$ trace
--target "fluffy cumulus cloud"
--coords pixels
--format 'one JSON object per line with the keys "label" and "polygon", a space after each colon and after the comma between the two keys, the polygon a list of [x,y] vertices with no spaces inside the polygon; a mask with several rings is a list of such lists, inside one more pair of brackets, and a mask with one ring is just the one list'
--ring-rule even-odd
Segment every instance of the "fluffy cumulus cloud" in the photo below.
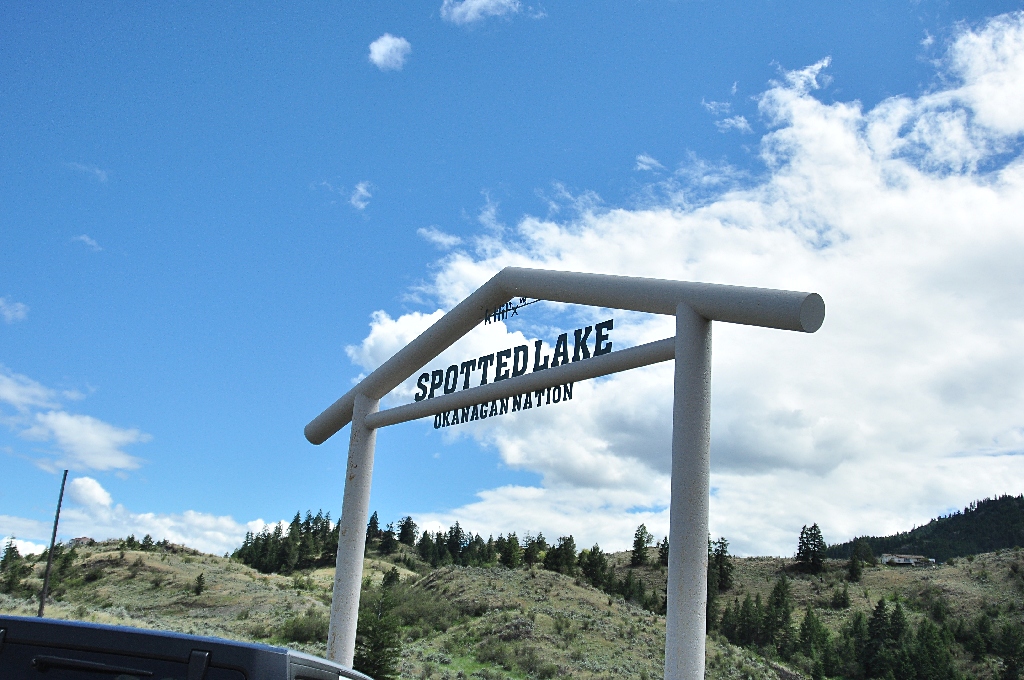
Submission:
{"label": "fluffy cumulus cloud", "polygon": [[[1024,234],[1020,216],[1024,214],[1024,14],[1015,12],[963,31],[951,41],[936,81],[943,84],[922,95],[894,97],[866,110],[858,101],[823,102],[816,94],[827,82],[827,60],[787,74],[758,97],[761,120],[769,131],[759,141],[766,177],[707,196],[707,169],[684,168],[656,186],[663,203],[640,209],[582,209],[564,222],[526,216],[512,229],[482,233],[474,243],[444,255],[425,291],[448,309],[506,265],[818,291],[829,309],[823,328],[813,335],[715,324],[712,388],[712,533],[727,536],[740,554],[790,554],[801,526],[818,521],[828,541],[903,530],[983,496],[1024,491],[1024,319]],[[641,520],[658,536],[668,532],[672,365],[660,365],[578,385],[572,403],[453,428],[498,451],[507,465],[540,473],[539,487],[503,487],[482,492],[473,504],[417,519],[442,525],[457,519],[476,531],[574,532],[578,543],[624,548]],[[349,354],[365,371],[373,368],[437,318],[439,312],[391,317],[379,311],[367,339]],[[672,335],[671,319],[616,313],[616,347]],[[455,359],[520,343],[500,323],[480,327],[448,352]],[[581,312],[554,307],[570,330]],[[401,402],[413,391],[408,383],[395,392]]]}
{"label": "fluffy cumulus cloud", "polygon": [[[115,502],[108,491],[96,480],[90,477],[77,477],[68,482],[64,508],[61,513],[60,530],[61,539],[84,536],[99,540],[110,538],[122,538],[132,534],[139,538],[149,533],[156,541],[165,539],[217,555],[233,550],[241,544],[246,532],[259,532],[268,524],[258,519],[243,524],[228,516],[218,516],[189,510],[179,514],[136,513]],[[0,541],[3,545],[12,536],[23,537],[14,541],[21,552],[40,552],[49,538],[50,525],[38,521],[0,515],[0,535],[6,536]]]}
{"label": "fluffy cumulus cloud", "polygon": [[412,49],[410,42],[404,38],[394,36],[389,33],[386,33],[369,45],[369,61],[383,71],[390,70],[401,70]]}
{"label": "fluffy cumulus cloud", "polygon": [[521,3],[517,0],[444,0],[441,9],[441,15],[444,20],[461,25],[470,24],[481,21],[487,18],[512,15],[521,11]]}

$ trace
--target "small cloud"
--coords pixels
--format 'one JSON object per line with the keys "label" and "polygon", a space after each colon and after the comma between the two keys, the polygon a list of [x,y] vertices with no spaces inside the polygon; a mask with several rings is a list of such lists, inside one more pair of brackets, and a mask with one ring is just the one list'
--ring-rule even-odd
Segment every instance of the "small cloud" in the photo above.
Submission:
{"label": "small cloud", "polygon": [[723,115],[728,114],[731,110],[731,104],[728,102],[707,101],[702,98],[701,105],[708,111],[715,115]]}
{"label": "small cloud", "polygon": [[358,210],[362,210],[366,208],[372,195],[370,190],[373,186],[368,182],[364,181],[358,183],[355,187],[349,199],[350,204]]}
{"label": "small cloud", "polygon": [[389,70],[401,70],[407,57],[411,52],[411,44],[405,38],[393,36],[390,33],[386,33],[369,45],[369,60],[382,71]]}
{"label": "small cloud", "polygon": [[718,121],[715,121],[715,124],[721,132],[725,132],[731,129],[735,129],[745,133],[752,133],[753,131],[750,125],[744,116],[740,116],[738,115]]}
{"label": "small cloud", "polygon": [[0,296],[0,315],[6,323],[10,324],[25,319],[29,310],[28,306],[23,303],[9,300]]}
{"label": "small cloud", "polygon": [[639,171],[649,171],[659,169],[664,169],[664,166],[658,161],[646,153],[642,153],[636,157],[636,164],[635,169]]}
{"label": "small cloud", "polygon": [[103,170],[96,166],[79,163],[76,162],[66,163],[66,167],[91,176],[99,182],[104,184],[108,179],[108,175],[107,171]]}
{"label": "small cloud", "polygon": [[422,238],[431,243],[445,250],[449,249],[461,244],[462,240],[460,237],[443,232],[436,227],[432,226],[427,228],[421,228],[417,230],[417,234]]}
{"label": "small cloud", "polygon": [[92,238],[85,234],[77,236],[72,239],[73,242],[82,242],[87,246],[94,251],[98,252],[104,249]]}
{"label": "small cloud", "polygon": [[[491,17],[498,17],[518,13],[521,9],[521,3],[517,0],[464,0],[460,2],[456,0],[444,0],[441,9],[441,17],[445,20],[455,24],[462,25],[470,24]],[[543,11],[533,11],[531,7],[531,16],[538,18],[544,16]]]}
{"label": "small cloud", "polygon": [[738,81],[734,81],[734,82],[731,88],[731,94],[734,95],[737,93],[738,85]]}
{"label": "small cloud", "polygon": [[935,42],[935,38],[926,30],[925,33],[925,37],[919,43],[924,47],[929,47]]}

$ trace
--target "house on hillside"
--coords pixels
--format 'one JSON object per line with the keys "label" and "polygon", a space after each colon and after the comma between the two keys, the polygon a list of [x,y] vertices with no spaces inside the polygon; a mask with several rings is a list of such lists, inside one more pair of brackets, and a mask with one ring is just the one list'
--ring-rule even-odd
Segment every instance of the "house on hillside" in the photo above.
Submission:
{"label": "house on hillside", "polygon": [[95,542],[92,538],[88,537],[78,537],[70,540],[69,543],[72,547],[87,546],[92,546]]}
{"label": "house on hillside", "polygon": [[927,566],[935,564],[935,560],[921,555],[887,554],[883,554],[879,560],[881,564],[895,566]]}

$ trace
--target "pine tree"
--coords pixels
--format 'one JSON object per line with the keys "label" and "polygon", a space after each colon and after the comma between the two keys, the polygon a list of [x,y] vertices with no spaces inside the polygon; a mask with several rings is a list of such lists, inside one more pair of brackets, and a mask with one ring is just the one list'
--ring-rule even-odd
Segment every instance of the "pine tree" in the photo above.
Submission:
{"label": "pine tree", "polygon": [[382,587],[368,592],[364,590],[360,598],[360,609],[357,623],[356,642],[353,668],[372,677],[376,680],[394,680],[397,676],[397,667],[401,652],[401,643],[399,622],[394,613],[395,602],[390,589]]}
{"label": "pine tree", "polygon": [[17,547],[10,538],[5,546],[3,555],[0,559],[0,592],[13,593],[17,591],[22,584],[22,579],[31,573],[31,567],[26,564]]}
{"label": "pine tree", "polygon": [[713,544],[713,550],[710,556],[713,560],[717,574],[718,592],[725,592],[731,589],[733,585],[733,572],[734,566],[728,551],[728,542],[724,537],[720,537],[720,539]]}
{"label": "pine tree", "polygon": [[202,594],[206,587],[205,581],[205,577],[204,573],[200,573],[196,578],[193,587],[194,594],[198,596]]}
{"label": "pine tree", "polygon": [[862,574],[862,566],[860,558],[854,553],[849,559],[847,566],[847,581],[855,583],[860,582]]}
{"label": "pine tree", "polygon": [[809,529],[806,525],[801,529],[796,559],[802,570],[809,573],[819,574],[823,568],[826,546],[819,528],[815,522]]}
{"label": "pine tree", "polygon": [[517,535],[514,531],[507,537],[499,536],[496,546],[502,565],[507,568],[514,569],[518,567],[522,564],[523,556],[523,550],[519,543]]}
{"label": "pine tree", "polygon": [[577,558],[574,539],[572,535],[559,538],[557,546],[550,548],[547,552],[544,558],[543,563],[544,568],[551,571],[556,571],[568,575],[575,575]]}
{"label": "pine tree", "polygon": [[614,577],[610,571],[606,554],[602,550],[599,545],[595,543],[589,550],[581,551],[578,559],[578,563],[584,577],[595,587],[600,588],[604,588]]}
{"label": "pine tree", "polygon": [[669,541],[666,535],[658,546],[658,553],[659,565],[668,567],[669,562]]}
{"label": "pine tree", "polygon": [[647,564],[648,560],[647,549],[653,541],[653,537],[647,529],[645,524],[640,524],[634,535],[633,547],[631,554],[631,566],[639,566]]}
{"label": "pine tree", "polygon": [[411,517],[407,515],[399,523],[398,538],[399,542],[407,545],[412,546],[416,543],[416,539],[418,527]]}
{"label": "pine tree", "polygon": [[541,562],[548,547],[545,539],[542,533],[538,532],[537,537],[532,537],[528,532],[525,538],[524,555],[523,554],[524,561],[529,567]]}
{"label": "pine tree", "polygon": [[395,552],[398,548],[399,544],[397,540],[393,524],[389,523],[385,531],[381,535],[379,550],[383,555],[389,555]]}
{"label": "pine tree", "polygon": [[379,521],[378,514],[375,510],[369,519],[366,532],[366,542],[380,538],[381,531]]}

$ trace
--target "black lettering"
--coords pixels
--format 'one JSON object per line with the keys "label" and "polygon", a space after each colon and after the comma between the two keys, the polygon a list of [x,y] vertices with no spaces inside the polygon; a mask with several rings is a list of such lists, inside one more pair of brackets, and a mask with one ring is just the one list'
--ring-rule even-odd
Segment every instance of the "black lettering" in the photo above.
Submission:
{"label": "black lettering", "polygon": [[566,401],[573,399],[573,393],[574,383],[570,382],[563,385],[564,397]]}
{"label": "black lettering", "polygon": [[542,406],[543,402],[544,390],[542,389],[534,392],[536,399],[538,408]]}
{"label": "black lettering", "polygon": [[[501,399],[500,409],[498,415],[503,415],[508,413],[509,407],[509,399],[510,398],[506,397]],[[492,415],[494,415],[493,410],[492,411]]]}
{"label": "black lettering", "polygon": [[417,380],[417,388],[419,390],[415,396],[415,401],[420,401],[426,398],[428,389],[426,382],[430,379],[430,373],[422,373]]}
{"label": "black lettering", "polygon": [[590,325],[583,329],[576,329],[574,333],[575,347],[572,361],[591,358],[591,356],[587,342],[592,329]]}
{"label": "black lettering", "polygon": [[[516,346],[514,350],[512,372],[512,377],[516,377],[524,374],[527,372],[528,364],[528,346],[526,345]],[[520,364],[520,357],[521,359],[521,367]]]}
{"label": "black lettering", "polygon": [[523,404],[523,410],[532,408],[532,394],[527,391]]}
{"label": "black lettering", "polygon": [[491,402],[490,406],[490,410],[488,416],[491,417],[498,415],[497,402],[496,400]]}
{"label": "black lettering", "polygon": [[488,355],[480,357],[478,360],[478,367],[482,372],[482,377],[480,385],[486,385],[488,381],[487,374],[488,376],[488,367],[494,364],[495,356],[493,353]]}
{"label": "black lettering", "polygon": [[552,358],[551,367],[556,367],[568,363],[567,338],[567,333],[562,333],[557,339]]}
{"label": "black lettering", "polygon": [[509,372],[506,361],[511,358],[512,352],[511,348],[497,353],[497,362],[495,368],[495,373],[494,382],[510,378],[509,377]]}
{"label": "black lettering", "polygon": [[472,414],[470,418],[471,422],[473,420],[478,420],[479,418],[479,410],[478,405],[473,405],[472,410]]}
{"label": "black lettering", "polygon": [[516,412],[520,410],[522,406],[523,396],[522,394],[518,394],[512,396],[512,413]]}
{"label": "black lettering", "polygon": [[443,414],[442,421],[442,427],[446,427],[450,425],[451,424],[449,419],[450,417],[450,413],[446,410]]}
{"label": "black lettering", "polygon": [[437,413],[434,417],[434,421],[433,425],[434,429],[439,429],[441,426],[441,415]]}
{"label": "black lettering", "polygon": [[[595,348],[593,354],[595,357],[612,352],[612,342],[608,340],[608,331],[613,330],[613,319],[608,320],[595,325]],[[608,341],[603,347],[601,344]]]}
{"label": "black lettering", "polygon": [[456,365],[450,365],[445,374],[443,390],[445,394],[449,394],[455,392],[458,385],[459,367]]}
{"label": "black lettering", "polygon": [[560,402],[561,398],[562,391],[561,386],[556,385],[552,388],[552,392],[551,396],[552,400],[556,404]]}
{"label": "black lettering", "polygon": [[469,407],[463,407],[461,410],[461,422],[466,422],[469,418]]}
{"label": "black lettering", "polygon": [[549,386],[546,391],[546,396],[545,405],[550,404],[551,398],[551,389]]}
{"label": "black lettering", "polygon": [[443,386],[444,380],[444,370],[438,369],[431,372],[431,386],[429,391],[428,398],[433,398],[435,391]]}
{"label": "black lettering", "polygon": [[453,425],[458,424],[465,421],[464,419],[460,420],[459,415],[459,410],[454,408],[451,412],[451,424]]}
{"label": "black lettering", "polygon": [[476,359],[472,359],[467,361],[462,362],[460,372],[464,377],[464,381],[462,389],[468,389],[470,385],[469,384],[470,378],[472,371],[476,369]]}
{"label": "black lettering", "polygon": [[535,340],[535,358],[533,371],[543,370],[548,368],[549,357],[546,354],[543,359],[543,365],[541,362],[541,358],[542,340]]}
{"label": "black lettering", "polygon": [[488,413],[487,404],[485,403],[480,405],[479,418],[484,419],[488,417]]}

